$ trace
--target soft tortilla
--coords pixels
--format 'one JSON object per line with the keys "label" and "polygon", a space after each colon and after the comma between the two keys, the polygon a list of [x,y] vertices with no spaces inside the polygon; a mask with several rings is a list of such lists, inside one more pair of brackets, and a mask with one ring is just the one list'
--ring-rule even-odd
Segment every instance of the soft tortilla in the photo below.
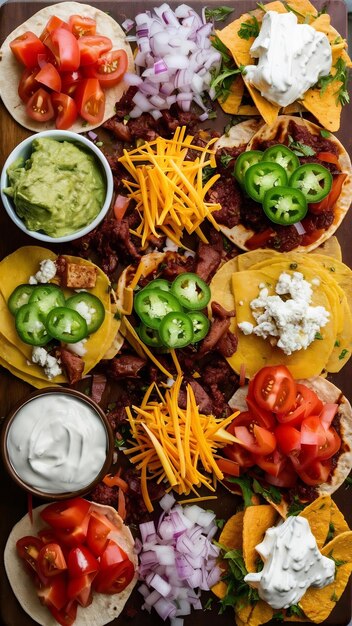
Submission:
{"label": "soft tortilla", "polygon": [[[26,114],[25,105],[18,96],[18,86],[21,75],[24,69],[17,61],[11,51],[8,43],[28,30],[39,36],[51,16],[55,15],[64,20],[75,14],[86,16],[96,20],[98,33],[108,37],[113,41],[113,50],[124,49],[128,55],[129,61],[128,72],[134,72],[133,54],[130,45],[126,40],[126,35],[120,26],[113,18],[103,11],[92,6],[75,2],[64,2],[48,6],[40,10],[10,33],[1,47],[0,82],[0,94],[5,106],[14,119],[20,124],[31,131],[42,131],[55,128],[55,119],[44,123],[33,121]],[[114,115],[116,103],[127,89],[127,84],[123,81],[114,87],[104,90],[106,99],[104,118],[99,124],[91,125],[79,117],[75,123],[70,127],[71,131],[79,133],[95,128]]]}
{"label": "soft tortilla", "polygon": [[[13,528],[6,543],[4,554],[4,563],[9,582],[16,597],[22,607],[31,618],[43,626],[57,626],[57,622],[51,615],[47,608],[41,604],[35,593],[34,585],[30,582],[16,550],[16,542],[21,538],[28,535],[34,535],[45,525],[39,514],[47,505],[43,505],[33,509],[33,525],[31,523],[28,515],[24,516]],[[94,593],[92,604],[85,608],[78,606],[77,617],[75,621],[75,626],[103,626],[119,616],[137,581],[137,575],[121,593],[111,595]],[[112,522],[116,525],[117,531],[113,538],[127,554],[137,570],[138,561],[133,549],[134,541],[131,533],[114,508],[93,503],[91,509],[107,515]]]}
{"label": "soft tortilla", "polygon": [[[324,403],[337,403],[339,406],[338,413],[340,428],[340,434],[342,441],[341,451],[336,465],[328,481],[317,488],[318,494],[332,494],[338,489],[345,480],[352,468],[352,409],[351,405],[339,388],[324,378],[319,376],[308,379],[300,380],[297,381],[312,389]],[[236,391],[229,402],[230,408],[247,412],[248,408],[245,400],[248,392],[248,386],[243,386]]]}
{"label": "soft tortilla", "polygon": [[[250,126],[243,127],[244,122],[232,128],[230,135],[221,137],[218,142],[219,147],[227,145],[228,147],[232,146],[247,145],[246,150],[256,150],[261,141],[274,140],[278,143],[284,143],[288,133],[289,122],[294,121],[297,125],[306,126],[309,131],[312,135],[320,135],[321,128],[315,124],[299,117],[285,115],[278,117],[274,125],[270,127],[267,125],[261,126],[257,132],[253,124],[253,134],[247,143],[246,139],[250,130]],[[338,150],[340,167],[342,172],[347,174],[340,196],[334,207],[334,220],[330,227],[314,242],[307,246],[299,246],[294,249],[295,252],[308,252],[316,248],[332,236],[340,225],[350,206],[352,194],[352,167],[350,158],[346,150],[337,138],[332,135],[329,138],[336,146]],[[248,228],[241,224],[239,224],[231,228],[219,224],[221,231],[237,246],[243,250],[248,250],[246,243],[255,233],[252,229]]]}

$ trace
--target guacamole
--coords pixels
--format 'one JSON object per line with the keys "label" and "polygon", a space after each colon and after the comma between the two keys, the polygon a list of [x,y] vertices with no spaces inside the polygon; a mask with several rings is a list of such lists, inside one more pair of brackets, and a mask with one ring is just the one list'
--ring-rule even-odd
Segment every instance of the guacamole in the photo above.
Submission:
{"label": "guacamole", "polygon": [[77,144],[66,141],[60,141],[50,138],[39,138],[32,141],[33,152],[26,161],[22,158],[15,161],[7,170],[10,186],[3,191],[13,199],[18,216],[22,219],[29,230],[43,232],[52,237],[59,237],[76,232],[93,221],[104,204],[106,189],[105,177],[94,155]]}

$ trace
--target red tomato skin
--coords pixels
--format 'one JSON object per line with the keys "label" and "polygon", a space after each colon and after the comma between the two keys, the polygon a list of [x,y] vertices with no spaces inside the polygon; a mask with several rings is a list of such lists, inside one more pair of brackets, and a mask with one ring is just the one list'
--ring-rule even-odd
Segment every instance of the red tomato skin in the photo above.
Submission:
{"label": "red tomato skin", "polygon": [[55,122],[56,128],[61,130],[70,128],[73,125],[77,118],[78,114],[77,106],[74,100],[69,95],[62,93],[54,94],[51,96],[52,102],[55,112]]}
{"label": "red tomato skin", "polygon": [[105,95],[101,88],[98,80],[93,78],[89,78],[83,80],[78,86],[75,92],[74,96],[80,116],[91,124],[98,124],[102,122],[104,116],[105,106]]}
{"label": "red tomato skin", "polygon": [[100,56],[94,64],[85,66],[84,69],[85,76],[98,79],[102,88],[105,89],[115,86],[121,81],[128,67],[128,58],[125,50],[114,50],[112,51]]}
{"label": "red tomato skin", "polygon": [[32,119],[36,121],[43,122],[53,119],[54,115],[54,110],[51,101],[50,94],[42,88],[40,88],[31,96],[26,105],[26,112],[28,116]]}
{"label": "red tomato skin", "polygon": [[61,92],[61,78],[59,73],[55,67],[51,63],[47,63],[39,71],[35,78],[37,82],[44,85],[50,89],[56,92]]}
{"label": "red tomato skin", "polygon": [[87,537],[86,542],[89,549],[95,557],[100,557],[107,545],[108,541],[108,536],[111,531],[116,530],[115,526],[103,515],[95,511],[93,511],[90,516],[87,533]]}
{"label": "red tomato skin", "polygon": [[67,529],[72,528],[80,524],[89,512],[91,506],[90,502],[82,498],[74,498],[56,502],[47,506],[40,514],[42,519],[48,524],[55,529]]}
{"label": "red tomato skin", "polygon": [[89,574],[97,572],[99,569],[99,564],[97,560],[88,548],[83,545],[81,545],[74,548],[69,552],[68,559],[68,569],[70,577],[75,577],[79,576],[83,574]]}
{"label": "red tomato skin", "polygon": [[92,582],[95,576],[95,572],[91,574],[82,574],[74,578],[70,578],[67,585],[67,595],[70,600],[74,600],[78,602],[81,606],[85,607],[90,605],[92,601],[93,597],[92,592]]}
{"label": "red tomato skin", "polygon": [[58,575],[67,569],[67,565],[62,549],[58,543],[48,543],[43,546],[38,556],[37,567],[40,573],[44,576],[49,578]]}
{"label": "red tomato skin", "polygon": [[40,40],[47,46],[47,41],[50,36],[52,32],[58,28],[62,28],[71,31],[69,24],[57,17],[56,15],[51,16],[46,25],[40,36]]}
{"label": "red tomato skin", "polygon": [[60,574],[49,579],[47,585],[41,587],[37,590],[37,594],[42,604],[48,607],[54,607],[55,609],[60,611],[65,605],[67,601],[66,584],[65,574]]}
{"label": "red tomato skin", "polygon": [[101,556],[100,563],[100,570],[94,580],[93,585],[96,591],[100,593],[112,594],[117,593],[125,589],[132,580],[134,576],[134,567],[124,551],[118,546],[116,542],[109,540],[107,545]]}
{"label": "red tomato skin", "polygon": [[331,459],[323,461],[316,459],[304,469],[296,470],[301,479],[304,483],[310,486],[317,486],[326,482],[330,474],[332,467],[332,463]]}
{"label": "red tomato skin", "polygon": [[280,424],[275,430],[275,434],[278,446],[282,453],[287,456],[293,453],[298,454],[301,448],[301,438],[300,431],[295,428],[289,424]]}
{"label": "red tomato skin", "polygon": [[217,465],[222,473],[226,475],[234,476],[236,477],[240,475],[240,465],[237,463],[229,459],[224,459],[220,458],[216,460]]}
{"label": "red tomato skin", "polygon": [[64,28],[57,28],[51,33],[50,37],[51,43],[48,39],[47,44],[52,51],[56,59],[58,66],[59,72],[72,71],[76,71],[80,65],[80,53],[77,41],[72,33]]}
{"label": "red tomato skin", "polygon": [[65,72],[61,73],[62,87],[61,92],[68,95],[72,97],[78,85],[84,78],[82,71],[79,69],[73,72]]}
{"label": "red tomato skin", "polygon": [[83,36],[88,35],[96,35],[96,21],[90,17],[86,17],[79,15],[71,15],[69,19],[69,25],[72,33],[77,39]]}
{"label": "red tomato skin", "polygon": [[27,103],[31,97],[38,89],[39,85],[35,78],[39,70],[37,66],[31,69],[26,68],[23,72],[21,76],[18,88],[18,94],[21,100],[25,103]]}
{"label": "red tomato skin", "polygon": [[43,543],[40,538],[33,536],[25,536],[16,541],[16,549],[19,556],[22,559],[35,571],[37,570],[37,562],[39,554],[44,544]]}
{"label": "red tomato skin", "polygon": [[35,34],[30,31],[27,31],[10,42],[10,48],[19,63],[30,69],[34,68],[37,64],[38,54],[44,54],[46,50],[45,46]]}
{"label": "red tomato skin", "polygon": [[268,483],[280,488],[292,488],[296,485],[298,478],[296,473],[290,464],[286,464],[278,474],[277,476],[268,473],[265,475],[265,479]]}
{"label": "red tomato skin", "polygon": [[107,37],[100,35],[88,35],[81,37],[77,40],[80,54],[80,65],[83,66],[90,65],[97,62],[100,56],[105,53],[112,49],[112,41]]}
{"label": "red tomato skin", "polygon": [[296,397],[296,384],[289,370],[283,365],[277,366],[267,366],[262,368],[255,376],[253,380],[253,396],[258,406],[275,413],[282,413],[290,411],[294,405]]}
{"label": "red tomato skin", "polygon": [[78,603],[74,601],[69,601],[60,611],[56,609],[52,606],[48,607],[55,620],[62,626],[72,626],[76,620]]}

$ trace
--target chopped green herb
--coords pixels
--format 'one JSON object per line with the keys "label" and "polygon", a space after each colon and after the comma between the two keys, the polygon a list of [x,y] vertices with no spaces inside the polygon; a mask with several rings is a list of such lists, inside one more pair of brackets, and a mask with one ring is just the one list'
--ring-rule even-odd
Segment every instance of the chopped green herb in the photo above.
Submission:
{"label": "chopped green herb", "polygon": [[217,118],[217,114],[215,110],[211,110],[213,111],[208,111],[208,119],[215,119]]}
{"label": "chopped green herb", "polygon": [[345,480],[344,485],[345,483],[345,488],[348,489],[352,484],[352,476],[348,476]]}
{"label": "chopped green herb", "polygon": [[331,521],[329,524],[329,528],[328,533],[326,538],[325,543],[329,542],[332,538],[333,540],[335,529],[334,525]]}
{"label": "chopped green herb", "polygon": [[233,160],[234,157],[230,155],[224,154],[225,155],[221,155],[220,160],[221,164],[223,167],[227,167],[229,164],[231,160]]}
{"label": "chopped green herb", "polygon": [[348,354],[348,350],[347,349],[343,349],[340,354],[338,358],[340,359],[338,360],[343,360],[346,356]]}
{"label": "chopped green herb", "polygon": [[329,138],[331,135],[332,134],[328,131],[324,129],[321,129],[320,131],[320,135],[324,138]]}
{"label": "chopped green herb", "polygon": [[347,561],[336,559],[333,556],[333,551],[331,551],[327,556],[334,561],[336,567],[338,567],[347,563],[349,561]]}
{"label": "chopped green herb", "polygon": [[249,477],[245,476],[241,477],[228,477],[226,481],[239,485],[241,489],[244,501],[244,506],[247,507],[253,505],[252,499],[254,495]]}
{"label": "chopped green herb", "polygon": [[225,519],[215,519],[215,523],[218,528],[221,529],[224,527],[225,523]]}
{"label": "chopped green herb", "polygon": [[231,67],[226,67],[224,63],[218,74],[214,75],[210,86],[214,91],[214,99],[219,99],[223,102],[226,100],[230,93],[230,89],[233,82],[233,77],[245,73],[245,66],[242,65],[238,67],[231,63]]}
{"label": "chopped green herb", "polygon": [[103,141],[99,141],[94,144],[98,147],[102,147],[104,144],[104,142]]}
{"label": "chopped green herb", "polygon": [[288,508],[287,515],[290,516],[295,516],[299,514],[305,507],[306,505],[302,503],[297,495],[295,495]]}
{"label": "chopped green herb", "polygon": [[229,15],[233,12],[234,9],[230,7],[225,6],[222,6],[211,9],[208,7],[205,8],[205,19],[208,21],[212,21],[216,22],[221,21],[225,21]]}
{"label": "chopped green herb", "polygon": [[107,407],[108,411],[111,411],[116,408],[117,405],[116,401],[112,401],[114,402],[110,402]]}
{"label": "chopped green herb", "polygon": [[210,180],[214,174],[216,174],[217,169],[209,166],[207,166],[203,168],[202,173],[202,181],[204,185],[208,180]]}
{"label": "chopped green herb", "polygon": [[130,119],[130,115],[128,114],[126,114],[123,118],[124,123],[127,123],[129,120]]}
{"label": "chopped green herb", "polygon": [[305,20],[307,16],[303,14],[298,11],[293,7],[289,5],[289,3],[284,1],[283,3],[287,11],[294,13],[297,17],[301,17],[304,21]]}
{"label": "chopped green herb", "polygon": [[119,320],[121,319],[121,315],[119,311],[117,311],[116,313],[115,311],[114,318],[114,319]]}
{"label": "chopped green herb", "polygon": [[264,4],[263,4],[259,2],[257,2],[257,7],[264,11],[266,14],[268,10],[267,9]]}
{"label": "chopped green herb", "polygon": [[283,622],[284,620],[284,614],[281,610],[280,612],[274,613],[272,620],[277,621]]}
{"label": "chopped green herb", "polygon": [[339,347],[340,345],[340,341],[338,340],[336,340],[334,344],[334,347]]}
{"label": "chopped green herb", "polygon": [[84,121],[81,123],[82,127],[84,127],[88,126],[88,121]]}
{"label": "chopped green herb", "polygon": [[212,46],[221,54],[223,63],[228,63],[234,60],[231,53],[226,46],[225,46],[217,35],[213,35],[211,39]]}
{"label": "chopped green herb", "polygon": [[256,479],[253,479],[253,488],[254,492],[263,496],[266,500],[276,503],[274,504],[278,504],[281,502],[282,498],[281,492],[274,486],[269,486],[264,488]]}
{"label": "chopped green herb", "polygon": [[259,34],[260,29],[258,21],[256,17],[252,16],[250,19],[242,23],[238,32],[239,37],[243,39],[248,40],[252,37],[256,38]]}
{"label": "chopped green herb", "polygon": [[298,141],[295,141],[292,136],[289,136],[289,140],[288,147],[298,156],[304,157],[305,156],[313,156],[317,153],[311,147]]}
{"label": "chopped green herb", "polygon": [[336,45],[343,42],[344,41],[342,37],[341,36],[337,36],[333,42],[332,41],[332,45]]}
{"label": "chopped green herb", "polygon": [[320,332],[316,332],[318,333],[315,333],[315,339],[318,340],[323,340],[323,337]]}
{"label": "chopped green herb", "polygon": [[323,5],[322,9],[319,11],[318,12],[316,17],[320,17],[319,16],[327,13],[328,9],[328,4],[324,4],[326,5]]}
{"label": "chopped green herb", "polygon": [[124,438],[119,439],[115,438],[114,443],[114,447],[118,449],[120,449],[126,445],[126,442]]}
{"label": "chopped green herb", "polygon": [[233,248],[232,244],[231,243],[227,238],[227,237],[223,235],[222,237],[223,243],[223,248],[225,252],[231,252]]}
{"label": "chopped green herb", "polygon": [[303,613],[302,609],[297,605],[291,605],[286,611],[286,615],[289,617],[296,616],[303,617],[304,614]]}
{"label": "chopped green herb", "polygon": [[338,597],[335,591],[334,591],[332,595],[330,596],[330,600],[334,602],[337,602],[339,598]]}
{"label": "chopped green herb", "polygon": [[256,572],[259,572],[263,570],[264,564],[264,563],[261,558],[258,558],[256,561]]}
{"label": "chopped green herb", "polygon": [[226,561],[227,569],[222,579],[226,583],[227,587],[226,595],[220,602],[220,609],[219,613],[223,613],[227,606],[233,607],[256,603],[259,598],[257,590],[253,589],[244,582],[244,576],[248,573],[246,569],[241,551],[237,550],[230,550],[221,544],[214,542],[221,550],[220,558]]}
{"label": "chopped green herb", "polygon": [[83,391],[84,395],[89,396],[91,395],[91,390],[89,386],[87,387],[85,387]]}
{"label": "chopped green herb", "polygon": [[345,61],[340,57],[333,66],[336,71],[333,75],[330,73],[326,76],[321,77],[317,83],[317,88],[320,89],[320,94],[323,95],[330,84],[336,82],[341,82],[340,86],[335,93],[336,97],[336,103],[339,103],[343,106],[349,102],[349,96],[347,87],[348,77],[348,71],[347,66]]}

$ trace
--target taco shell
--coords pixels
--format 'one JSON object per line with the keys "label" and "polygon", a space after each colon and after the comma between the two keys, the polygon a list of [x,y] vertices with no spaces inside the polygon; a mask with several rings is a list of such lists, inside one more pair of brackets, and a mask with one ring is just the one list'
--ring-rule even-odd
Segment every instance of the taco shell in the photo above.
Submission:
{"label": "taco shell", "polygon": [[[33,525],[29,519],[29,515],[25,515],[13,528],[6,543],[4,554],[4,562],[6,573],[15,596],[26,613],[41,626],[57,626],[57,622],[51,615],[48,609],[42,605],[36,595],[34,586],[28,579],[22,562],[16,551],[16,542],[21,538],[28,535],[34,535],[45,525],[39,514],[47,505],[43,505],[33,509]],[[77,617],[74,622],[75,626],[103,626],[119,616],[137,581],[137,575],[129,585],[120,593],[111,595],[94,593],[92,604],[84,608],[78,606]],[[133,550],[134,542],[131,532],[117,513],[112,507],[92,503],[91,509],[108,516],[110,521],[116,526],[116,533],[113,538],[126,553],[133,563],[136,571],[138,563],[136,555]]]}
{"label": "taco shell", "polygon": [[[26,115],[25,105],[18,95],[18,85],[24,68],[19,64],[11,51],[9,44],[14,39],[27,31],[32,31],[39,37],[50,17],[54,15],[65,21],[72,15],[80,15],[96,19],[97,33],[101,34],[110,38],[113,44],[113,50],[124,49],[129,58],[128,72],[134,72],[133,54],[130,45],[126,39],[126,35],[118,23],[107,13],[95,7],[77,2],[61,2],[45,7],[40,10],[10,33],[1,46],[0,83],[0,95],[5,106],[13,118],[20,124],[30,130],[37,132],[55,128],[55,119],[47,122],[37,122]],[[103,120],[97,124],[88,124],[82,118],[78,117],[75,123],[70,127],[71,131],[79,133],[95,128],[114,115],[116,103],[127,89],[126,83],[122,80],[119,84],[109,89],[104,90],[106,100]]]}

